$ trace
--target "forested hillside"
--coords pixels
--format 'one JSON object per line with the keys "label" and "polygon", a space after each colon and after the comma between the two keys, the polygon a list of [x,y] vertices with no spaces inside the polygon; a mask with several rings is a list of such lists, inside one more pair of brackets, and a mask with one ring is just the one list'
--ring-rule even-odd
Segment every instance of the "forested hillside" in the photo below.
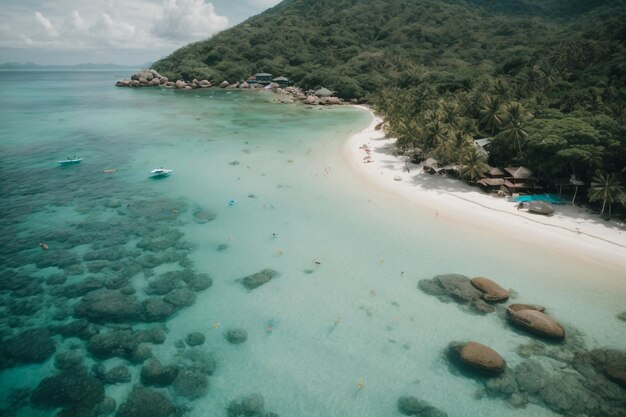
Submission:
{"label": "forested hillside", "polygon": [[[485,161],[472,147],[472,138],[493,137],[489,162],[494,165],[526,164],[547,183],[574,175],[589,187],[591,182],[613,184],[613,203],[620,198],[618,182],[623,181],[626,162],[626,45],[626,4],[620,0],[287,0],[275,7],[207,40],[189,45],[155,64],[156,69],[172,78],[237,81],[260,71],[291,77],[302,88],[326,86],[345,98],[367,98],[385,118],[387,133],[399,138],[399,148],[419,159],[433,155],[443,162],[460,163],[468,180],[475,180]],[[604,193],[599,203],[607,201]]]}

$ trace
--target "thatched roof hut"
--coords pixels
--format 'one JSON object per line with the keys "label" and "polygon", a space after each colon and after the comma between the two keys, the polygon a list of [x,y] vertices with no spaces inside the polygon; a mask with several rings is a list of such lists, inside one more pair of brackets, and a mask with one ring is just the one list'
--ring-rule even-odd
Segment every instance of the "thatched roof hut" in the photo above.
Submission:
{"label": "thatched roof hut", "polygon": [[531,172],[528,168],[521,166],[519,167],[508,167],[504,168],[504,171],[511,177],[517,179],[534,179],[532,176],[532,170]]}

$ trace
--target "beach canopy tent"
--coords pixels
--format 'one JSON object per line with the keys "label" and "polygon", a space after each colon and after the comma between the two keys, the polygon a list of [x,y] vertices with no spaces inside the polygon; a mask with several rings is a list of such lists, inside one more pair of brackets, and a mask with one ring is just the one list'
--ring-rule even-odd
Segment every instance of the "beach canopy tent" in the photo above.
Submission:
{"label": "beach canopy tent", "polygon": [[528,211],[539,214],[549,215],[553,213],[554,209],[550,204],[544,201],[534,200],[527,203]]}
{"label": "beach canopy tent", "polygon": [[323,87],[316,91],[315,90],[315,95],[319,97],[329,97],[333,95],[334,93],[328,89]]}

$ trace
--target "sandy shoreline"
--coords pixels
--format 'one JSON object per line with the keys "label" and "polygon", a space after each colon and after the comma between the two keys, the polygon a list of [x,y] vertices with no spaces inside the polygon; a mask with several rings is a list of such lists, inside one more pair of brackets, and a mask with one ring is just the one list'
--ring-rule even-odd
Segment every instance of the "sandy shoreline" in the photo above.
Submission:
{"label": "sandy shoreline", "polygon": [[[344,147],[344,156],[354,170],[362,179],[384,191],[393,193],[413,204],[432,211],[436,219],[471,225],[500,235],[504,232],[518,240],[559,252],[567,256],[600,264],[604,266],[611,265],[626,269],[626,225],[613,221],[608,222],[595,215],[590,215],[582,208],[569,205],[554,205],[555,213],[550,217],[532,214],[517,209],[515,203],[485,193],[476,187],[472,187],[461,181],[425,173],[420,165],[406,163],[404,158],[395,156],[392,151],[394,140],[386,138],[385,133],[374,129],[383,119],[372,114],[374,119],[365,130],[350,137]],[[362,106],[354,106],[370,112],[369,108]]]}

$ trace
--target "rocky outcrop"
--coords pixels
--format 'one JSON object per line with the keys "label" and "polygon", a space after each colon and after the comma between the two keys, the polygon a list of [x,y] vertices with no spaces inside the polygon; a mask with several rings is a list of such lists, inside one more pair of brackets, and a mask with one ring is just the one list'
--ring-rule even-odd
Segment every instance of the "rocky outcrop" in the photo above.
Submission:
{"label": "rocky outcrop", "polygon": [[506,399],[508,403],[517,408],[524,407],[529,403],[540,405],[550,409],[556,413],[570,417],[581,416],[597,417],[616,416],[623,416],[626,405],[626,390],[609,376],[614,371],[624,370],[626,359],[626,352],[609,349],[597,349],[590,351],[579,351],[573,354],[562,355],[564,349],[570,348],[576,351],[578,347],[558,345],[551,348],[542,344],[544,348],[536,352],[537,358],[523,361],[513,369],[508,369],[499,376],[483,380],[487,392],[491,397],[498,396]]}
{"label": "rocky outcrop", "polygon": [[413,396],[401,396],[397,402],[397,406],[400,413],[407,416],[430,417],[447,417],[448,414],[421,400]]}
{"label": "rocky outcrop", "polygon": [[470,308],[472,312],[483,314],[495,311],[493,307],[487,304],[483,299],[483,292],[474,287],[468,277],[458,274],[437,275],[435,278],[422,280],[418,282],[418,288],[428,294],[436,296],[443,302],[455,302]]}
{"label": "rocky outcrop", "polygon": [[544,337],[557,340],[562,340],[565,336],[565,331],[561,324],[542,312],[535,310],[514,310],[508,309],[507,312],[509,319],[515,324],[531,332]]}
{"label": "rocky outcrop", "polygon": [[483,293],[482,297],[485,301],[492,302],[502,302],[508,300],[510,294],[498,284],[488,278],[482,277],[476,277],[471,280],[472,285]]}
{"label": "rocky outcrop", "polygon": [[449,346],[449,353],[454,356],[456,362],[467,368],[478,371],[484,374],[495,375],[502,373],[506,369],[506,364],[502,357],[494,350],[480,343],[474,342],[461,343],[457,342],[452,342]]}

